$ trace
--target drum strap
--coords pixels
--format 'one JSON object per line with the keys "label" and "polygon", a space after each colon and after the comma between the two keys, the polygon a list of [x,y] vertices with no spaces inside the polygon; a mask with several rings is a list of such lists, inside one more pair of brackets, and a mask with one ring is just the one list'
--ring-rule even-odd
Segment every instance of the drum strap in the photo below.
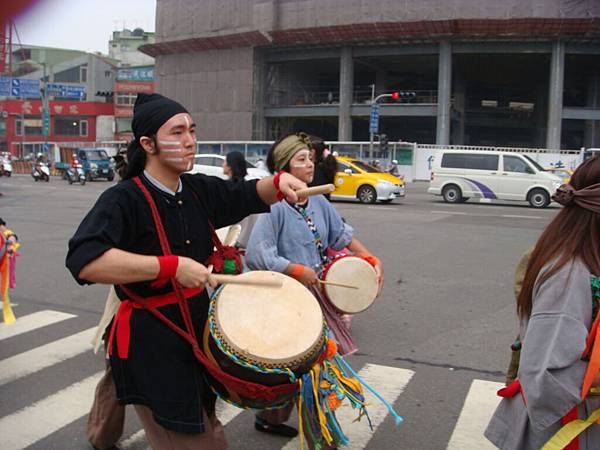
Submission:
{"label": "drum strap", "polygon": [[320,256],[322,265],[326,265],[328,263],[329,259],[327,255],[326,250],[323,244],[321,237],[315,224],[311,217],[310,217],[306,211],[307,209],[294,204],[290,206],[292,206],[302,217],[305,221],[310,231],[313,235],[314,242],[316,246]]}
{"label": "drum strap", "polygon": [[[290,383],[273,386],[267,386],[242,380],[225,372],[208,358],[199,347],[188,304],[185,296],[183,287],[174,278],[170,279],[184,323],[184,329],[178,326],[164,315],[148,300],[138,295],[121,285],[119,286],[132,302],[136,303],[151,313],[190,344],[196,358],[206,369],[210,374],[226,387],[244,396],[263,399],[269,401],[274,401],[283,395],[298,391],[298,383]],[[134,177],[133,180],[144,195],[149,205],[158,235],[163,255],[172,255],[162,222],[155,203],[150,193],[138,177]]]}

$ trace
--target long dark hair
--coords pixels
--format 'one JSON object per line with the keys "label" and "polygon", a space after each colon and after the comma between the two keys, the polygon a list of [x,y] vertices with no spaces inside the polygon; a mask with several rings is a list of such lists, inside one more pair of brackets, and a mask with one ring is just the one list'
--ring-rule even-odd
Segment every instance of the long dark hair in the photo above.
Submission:
{"label": "long dark hair", "polygon": [[315,150],[315,166],[321,170],[328,183],[334,183],[336,173],[338,172],[338,164],[336,158],[331,153],[327,156],[323,158],[323,153],[328,147],[322,138],[317,136],[311,135],[310,138],[311,144],[311,148]]}
{"label": "long dark hair", "polygon": [[[600,275],[600,214],[594,212],[572,204],[563,208],[546,228],[538,240],[530,258],[520,294],[517,300],[517,312],[520,317],[529,317],[532,309],[532,297],[537,278],[542,268],[555,259],[555,263],[542,277],[539,282],[542,283],[572,260],[579,259],[586,265],[591,272]],[[586,161],[579,166],[571,178],[570,183],[576,191],[600,182],[600,155]]]}
{"label": "long dark hair", "polygon": [[226,161],[230,168],[231,168],[232,174],[231,176],[232,180],[243,180],[247,173],[247,168],[246,161],[244,156],[241,152],[237,151],[233,151],[226,155]]}
{"label": "long dark hair", "polygon": [[[117,161],[117,170],[122,181],[125,180],[130,179],[143,173],[147,160],[146,152],[141,145],[135,138],[127,146],[126,156],[125,160]],[[157,152],[159,151],[156,139],[156,135],[152,135],[151,138]]]}

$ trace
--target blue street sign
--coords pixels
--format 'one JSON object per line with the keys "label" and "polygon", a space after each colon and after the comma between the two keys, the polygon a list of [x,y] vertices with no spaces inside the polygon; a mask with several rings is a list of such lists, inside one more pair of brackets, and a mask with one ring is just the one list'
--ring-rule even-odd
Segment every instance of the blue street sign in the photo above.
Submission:
{"label": "blue street sign", "polygon": [[7,77],[0,77],[0,96],[10,96],[11,92],[11,79]]}
{"label": "blue street sign", "polygon": [[378,134],[379,118],[379,104],[376,103],[372,105],[371,110],[370,123],[369,132],[374,134]]}
{"label": "blue street sign", "polygon": [[85,96],[86,91],[85,86],[81,85],[72,85],[53,83],[47,83],[47,94],[55,97],[72,98],[81,98]]}
{"label": "blue street sign", "polygon": [[40,81],[38,80],[28,79],[12,78],[11,83],[11,90],[10,95],[13,96],[25,97],[34,98],[41,98],[40,87]]}

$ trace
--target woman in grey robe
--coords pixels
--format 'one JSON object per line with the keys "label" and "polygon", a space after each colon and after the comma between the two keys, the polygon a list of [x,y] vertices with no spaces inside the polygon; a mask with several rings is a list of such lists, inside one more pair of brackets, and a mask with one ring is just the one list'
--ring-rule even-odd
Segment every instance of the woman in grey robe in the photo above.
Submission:
{"label": "woman in grey robe", "polygon": [[[485,432],[485,436],[497,447],[504,450],[540,450],[567,421],[567,417],[585,419],[600,408],[600,396],[593,391],[600,386],[600,374],[591,372],[591,391],[586,394],[582,389],[589,361],[583,356],[587,339],[600,304],[600,199],[600,157],[595,157],[583,163],[574,174],[569,185],[562,185],[553,198],[564,206],[540,237],[531,256],[517,305],[522,345],[517,381],[498,393],[503,397]],[[576,439],[579,450],[600,450],[600,424],[594,423]]]}

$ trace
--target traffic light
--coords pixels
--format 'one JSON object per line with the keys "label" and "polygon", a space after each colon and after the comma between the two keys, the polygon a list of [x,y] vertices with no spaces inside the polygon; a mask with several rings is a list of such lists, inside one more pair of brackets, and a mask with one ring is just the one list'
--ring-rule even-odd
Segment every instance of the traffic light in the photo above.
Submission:
{"label": "traffic light", "polygon": [[386,134],[381,134],[379,137],[380,150],[383,151],[387,151],[388,149],[389,138],[388,137]]}
{"label": "traffic light", "polygon": [[398,92],[394,92],[391,94],[391,98],[394,100],[398,100],[400,97],[400,93]]}

